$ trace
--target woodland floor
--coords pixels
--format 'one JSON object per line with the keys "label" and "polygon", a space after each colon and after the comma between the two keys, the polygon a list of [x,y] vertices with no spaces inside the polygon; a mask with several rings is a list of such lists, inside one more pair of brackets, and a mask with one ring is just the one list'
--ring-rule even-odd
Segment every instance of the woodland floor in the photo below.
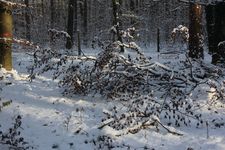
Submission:
{"label": "woodland floor", "polygon": [[[102,129],[98,129],[104,116],[104,112],[115,106],[123,107],[121,103],[117,101],[109,101],[99,97],[86,96],[84,97],[77,96],[69,97],[65,97],[61,95],[62,90],[57,85],[57,80],[53,81],[51,78],[51,73],[46,73],[38,77],[31,82],[27,78],[28,74],[26,71],[26,67],[33,62],[31,56],[23,53],[17,52],[13,54],[14,68],[17,73],[14,72],[14,76],[8,75],[5,82],[11,83],[8,85],[3,87],[1,93],[2,101],[12,100],[11,104],[3,109],[0,113],[0,129],[5,132],[9,127],[13,125],[13,121],[17,115],[21,115],[22,119],[22,124],[20,129],[21,135],[28,144],[30,146],[38,150],[50,150],[54,149],[63,150],[82,150],[105,149],[109,149],[106,145],[111,145],[116,149],[133,149],[176,150],[186,150],[189,148],[193,148],[193,150],[225,150],[225,127],[217,128],[214,126],[209,126],[209,137],[207,137],[207,128],[204,126],[198,128],[194,127],[180,127],[175,130],[183,134],[183,136],[179,136],[168,133],[162,128],[160,128],[158,133],[154,128],[145,129],[135,134],[128,134],[117,137],[115,135],[116,131],[107,126]],[[155,54],[151,57],[157,61],[173,61],[180,58],[179,54],[175,55],[163,55],[165,56]],[[220,114],[215,117],[225,118],[225,108],[219,110]],[[100,139],[105,135],[110,138],[109,141]],[[0,150],[8,149],[6,145],[0,145]],[[208,96],[206,95],[202,95],[202,99],[207,100]],[[209,120],[211,115],[214,115],[209,113]],[[221,106],[225,106],[221,102]]]}

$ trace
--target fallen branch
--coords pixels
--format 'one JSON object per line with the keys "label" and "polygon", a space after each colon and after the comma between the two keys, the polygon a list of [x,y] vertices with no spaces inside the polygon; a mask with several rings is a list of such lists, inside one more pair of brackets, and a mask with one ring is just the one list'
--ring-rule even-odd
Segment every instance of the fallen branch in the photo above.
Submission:
{"label": "fallen branch", "polygon": [[108,125],[115,120],[111,118],[112,119],[107,120],[103,122],[102,123],[98,128],[99,129],[101,129]]}
{"label": "fallen branch", "polygon": [[167,132],[172,134],[175,135],[179,136],[183,136],[183,134],[173,131],[172,131],[162,124],[160,121],[156,120],[156,122],[164,128]]}

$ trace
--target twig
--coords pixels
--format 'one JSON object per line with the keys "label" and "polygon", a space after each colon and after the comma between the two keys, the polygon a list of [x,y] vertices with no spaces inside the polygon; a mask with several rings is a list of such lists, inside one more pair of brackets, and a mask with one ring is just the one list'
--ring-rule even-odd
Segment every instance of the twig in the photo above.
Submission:
{"label": "twig", "polygon": [[207,139],[209,139],[209,130],[208,125],[208,121],[206,121],[207,133]]}
{"label": "twig", "polygon": [[21,147],[10,145],[5,142],[0,141],[0,145],[4,145],[8,146],[9,149],[12,150],[10,149],[15,150],[25,150],[27,148]]}
{"label": "twig", "polygon": [[147,120],[138,125],[136,125],[132,127],[128,128],[123,131],[124,130],[121,131],[122,133],[114,135],[118,137],[123,135],[130,134],[128,133],[134,134],[138,133],[141,129],[145,129],[151,126],[154,126],[155,122],[155,121],[149,123],[148,124],[149,120]]}
{"label": "twig", "polygon": [[101,129],[108,125],[112,122],[114,121],[114,119],[110,119],[108,120],[107,120],[103,122],[102,123],[98,128],[99,129]]}
{"label": "twig", "polygon": [[163,125],[160,121],[156,120],[156,122],[162,126],[163,128],[167,130],[167,132],[178,136],[183,136],[183,134],[175,132],[176,131],[172,131]]}
{"label": "twig", "polygon": [[193,78],[193,68],[192,70],[193,66],[188,56],[187,55],[186,53],[185,55],[190,65],[190,68],[191,78]]}

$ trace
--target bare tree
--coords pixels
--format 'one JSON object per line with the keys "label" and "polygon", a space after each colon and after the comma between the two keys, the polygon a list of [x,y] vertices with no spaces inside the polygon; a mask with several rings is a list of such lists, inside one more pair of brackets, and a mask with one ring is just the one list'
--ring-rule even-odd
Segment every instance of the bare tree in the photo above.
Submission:
{"label": "bare tree", "polygon": [[218,3],[215,5],[210,5],[206,6],[206,15],[207,23],[208,39],[208,43],[209,51],[212,55],[212,63],[216,64],[218,62],[222,59],[225,59],[225,45],[223,44],[225,40],[225,2],[220,2],[222,3]]}
{"label": "bare tree", "polygon": [[88,4],[87,0],[84,0],[83,5],[83,37],[84,41],[83,39],[84,43],[83,44],[87,46],[88,38],[87,40],[88,26]]}
{"label": "bare tree", "polygon": [[190,3],[189,10],[189,17],[190,21],[189,28],[189,55],[191,58],[195,58],[199,59],[200,58],[204,58],[203,49],[203,44],[202,21],[202,14],[203,10],[201,5],[193,3]]}
{"label": "bare tree", "polygon": [[29,4],[29,0],[25,0],[24,2],[26,6],[25,11],[25,15],[26,29],[26,39],[30,41],[31,40],[31,36],[30,23],[31,23],[30,18]]}
{"label": "bare tree", "polygon": [[[50,9],[51,13],[50,18],[50,28],[53,29],[54,28],[54,24],[55,14],[54,16],[55,10],[55,5],[54,0],[50,0]],[[53,33],[50,33],[50,45],[53,45],[54,41],[54,38]]]}
{"label": "bare tree", "polygon": [[73,46],[73,40],[74,24],[74,13],[76,17],[75,18],[76,22],[75,23],[76,26],[77,18],[77,14],[75,13],[77,9],[77,0],[69,0],[68,9],[68,13],[67,28],[67,32],[70,36],[71,37],[67,37],[66,47],[67,49],[71,49]]}
{"label": "bare tree", "polygon": [[[113,24],[115,28],[116,32],[115,30],[117,36],[118,42],[119,40],[122,44],[123,42],[123,41],[121,33],[121,26],[122,26],[120,18],[121,17],[121,13],[122,13],[120,9],[122,2],[122,0],[112,0],[113,10]],[[124,52],[124,47],[122,46],[120,46],[121,50],[121,52]]]}

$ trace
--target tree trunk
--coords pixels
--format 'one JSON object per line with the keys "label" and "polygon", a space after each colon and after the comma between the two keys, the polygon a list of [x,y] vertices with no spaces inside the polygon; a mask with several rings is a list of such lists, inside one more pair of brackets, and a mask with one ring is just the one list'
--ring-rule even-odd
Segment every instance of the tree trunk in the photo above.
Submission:
{"label": "tree trunk", "polygon": [[224,59],[225,61],[225,48],[218,47],[218,44],[223,41],[225,41],[225,3],[223,2],[219,3],[215,4],[217,5],[208,5],[206,8],[206,17],[207,23],[208,39],[208,43],[209,51],[212,55],[212,63],[214,64],[218,63],[221,59]]}
{"label": "tree trunk", "polygon": [[215,15],[216,11],[215,13],[216,9],[215,11],[215,5],[209,5],[207,6],[206,7],[206,15],[207,25],[208,39],[208,43],[209,53],[212,54],[215,50],[216,48],[217,50],[217,43],[215,38],[216,36],[215,37],[216,27],[215,29],[216,21],[216,15],[215,17],[216,13]]}
{"label": "tree trunk", "polygon": [[87,45],[88,41],[87,37],[88,29],[88,5],[87,0],[84,0],[84,3],[83,12],[84,10],[83,15],[83,29],[84,27],[83,34],[83,43],[86,47],[88,44]]}
{"label": "tree trunk", "polygon": [[[74,21],[72,22],[74,22],[73,26],[74,26],[73,32],[74,34],[78,34],[78,19],[77,6],[77,0],[74,0]],[[72,40],[74,40],[73,38]]]}
{"label": "tree trunk", "polygon": [[161,29],[157,28],[157,52],[160,52],[160,30]]}
{"label": "tree trunk", "polygon": [[[123,1],[119,0],[119,3],[118,0],[112,0],[113,10],[113,17],[114,19],[113,24],[116,30],[116,33],[118,41],[120,41],[123,45],[123,41],[121,33],[121,25],[122,27],[120,19],[122,13],[120,9],[119,11],[119,6],[117,6],[122,4],[122,2]],[[121,52],[124,52],[124,47],[122,46],[120,46]]]}
{"label": "tree trunk", "polygon": [[[50,0],[50,9],[51,13],[50,20],[50,28],[53,29],[54,27],[54,23],[55,17],[54,19],[55,15],[54,16],[55,11],[54,0]],[[52,46],[54,43],[54,37],[52,32],[50,35],[50,45]]]}
{"label": "tree trunk", "polygon": [[2,64],[3,68],[4,68],[9,71],[12,70],[12,34],[12,28],[13,24],[12,15],[12,8],[9,6],[4,2],[0,2],[0,64]]}
{"label": "tree trunk", "polygon": [[81,56],[81,51],[82,53],[81,48],[80,35],[80,31],[77,31],[77,40],[78,52],[78,56]]}
{"label": "tree trunk", "polygon": [[191,3],[190,2],[189,15],[190,22],[189,25],[189,57],[198,59],[201,58],[203,59],[204,57],[203,50],[202,27],[202,6],[197,4]]}
{"label": "tree trunk", "polygon": [[[130,12],[134,14],[135,12],[135,4],[134,0],[130,0]],[[131,18],[131,26],[134,26],[135,24],[135,20],[132,16]],[[131,13],[131,15],[132,15],[132,14]]]}
{"label": "tree trunk", "polygon": [[73,46],[73,35],[74,29],[73,31],[74,27],[74,13],[77,9],[77,0],[69,0],[68,11],[68,15],[67,28],[67,32],[70,36],[71,37],[67,37],[66,47],[67,49],[71,49]]}
{"label": "tree trunk", "polygon": [[31,23],[30,19],[30,15],[29,12],[30,14],[29,9],[29,0],[25,0],[25,4],[26,6],[25,11],[25,15],[26,29],[26,39],[30,41],[31,39],[31,34],[30,31],[31,33],[30,27],[30,23]]}

